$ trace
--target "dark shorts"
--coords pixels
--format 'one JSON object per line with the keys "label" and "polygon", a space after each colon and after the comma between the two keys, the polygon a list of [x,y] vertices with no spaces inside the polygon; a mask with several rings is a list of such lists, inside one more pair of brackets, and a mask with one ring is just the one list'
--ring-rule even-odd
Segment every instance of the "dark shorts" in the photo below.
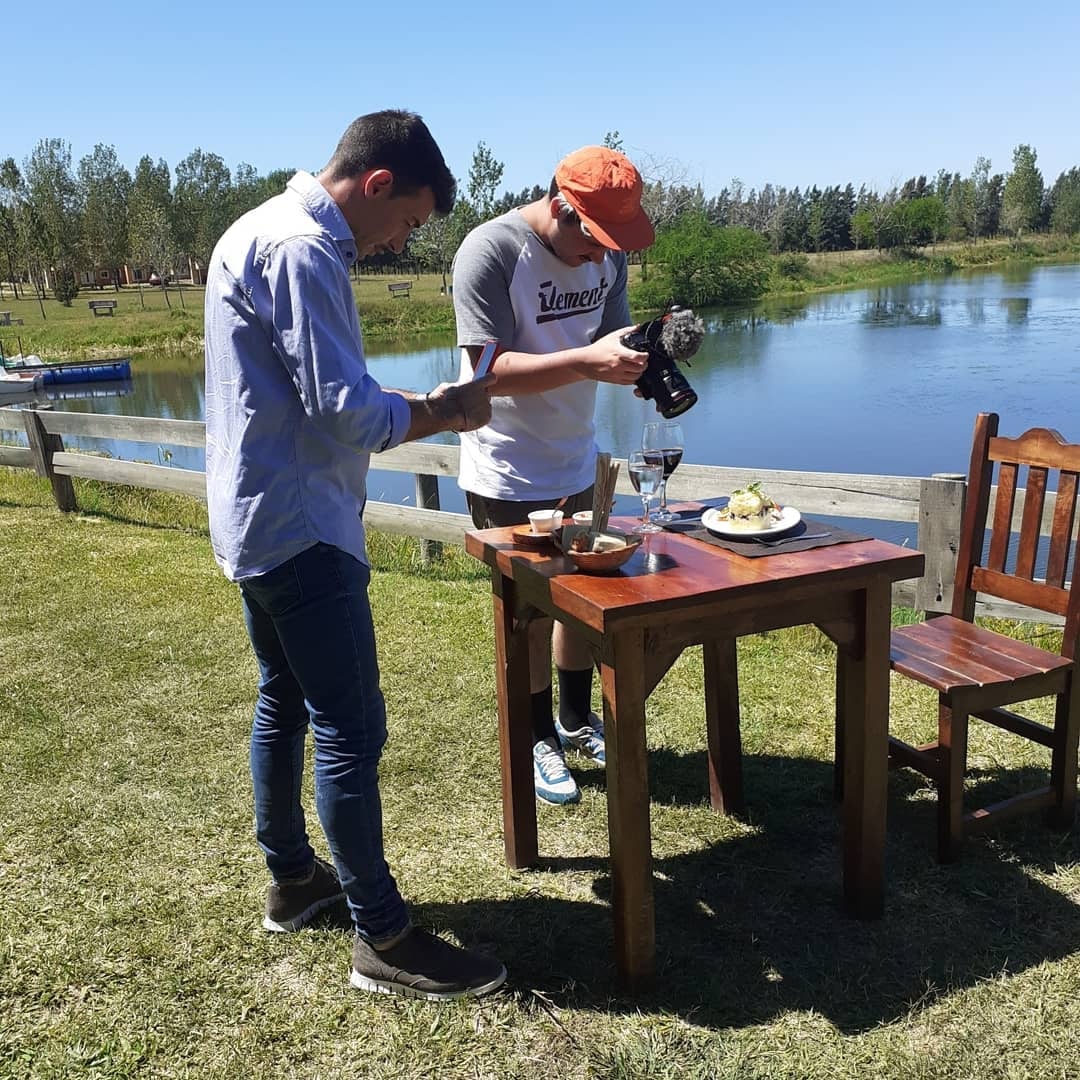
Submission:
{"label": "dark shorts", "polygon": [[[540,509],[551,509],[560,503],[559,499],[532,501],[513,501],[490,498],[471,492],[466,492],[467,504],[476,528],[481,529],[527,524],[529,512]],[[568,497],[561,507],[566,518],[579,511],[592,509],[593,484],[586,489]]]}

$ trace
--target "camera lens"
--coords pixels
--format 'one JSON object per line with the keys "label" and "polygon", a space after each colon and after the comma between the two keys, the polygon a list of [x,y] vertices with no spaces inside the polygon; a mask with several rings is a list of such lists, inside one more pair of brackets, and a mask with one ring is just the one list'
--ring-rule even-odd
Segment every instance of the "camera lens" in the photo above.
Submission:
{"label": "camera lens", "polygon": [[660,383],[663,391],[656,394],[657,408],[667,420],[680,415],[690,409],[698,400],[697,394],[678,370],[671,368],[663,373]]}
{"label": "camera lens", "polygon": [[668,419],[678,416],[690,409],[699,399],[687,380],[678,369],[676,362],[664,351],[660,342],[662,320],[656,320],[623,337],[624,345],[648,353],[647,367],[635,384],[645,400],[655,400],[656,408],[661,415]]}

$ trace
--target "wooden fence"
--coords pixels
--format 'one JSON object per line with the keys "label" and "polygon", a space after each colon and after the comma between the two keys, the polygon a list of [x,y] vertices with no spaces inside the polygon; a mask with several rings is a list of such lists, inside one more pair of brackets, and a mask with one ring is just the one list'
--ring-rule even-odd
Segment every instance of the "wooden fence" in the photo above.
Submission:
{"label": "wooden fence", "polygon": [[[944,473],[925,478],[915,477],[763,470],[753,470],[753,476],[780,502],[795,505],[808,514],[917,524],[917,546],[926,556],[926,575],[917,581],[899,582],[894,588],[894,603],[926,611],[950,611],[966,481],[962,474]],[[147,443],[156,450],[162,446],[205,447],[205,426],[203,422],[54,411],[50,408],[0,408],[0,430],[26,433],[28,448],[0,443],[0,465],[28,468],[49,479],[58,507],[66,512],[78,509],[71,478],[77,477],[186,494],[205,501],[205,472],[64,450],[63,435]],[[473,525],[468,515],[440,510],[437,477],[457,477],[459,447],[450,444],[410,443],[372,457],[372,468],[414,474],[417,506],[368,502],[364,522],[376,530],[421,538],[427,558],[438,553],[441,542],[462,544],[464,531]],[[669,481],[669,499],[676,501],[711,497],[744,484],[748,470],[683,463]],[[979,605],[978,613],[1060,624],[1061,620],[1014,604],[993,600]],[[1047,493],[1041,532],[1049,534],[1055,506],[1054,494]],[[618,494],[633,495],[624,463],[619,475]],[[1018,498],[1015,521],[1018,528],[1024,500]]]}

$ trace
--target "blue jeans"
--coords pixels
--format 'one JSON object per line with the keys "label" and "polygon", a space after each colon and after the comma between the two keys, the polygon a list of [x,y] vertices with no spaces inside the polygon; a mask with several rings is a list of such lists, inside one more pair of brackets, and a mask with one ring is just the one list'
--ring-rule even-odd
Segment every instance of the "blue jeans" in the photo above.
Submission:
{"label": "blue jeans", "polygon": [[406,928],[410,918],[384,857],[382,819],[377,767],[386,736],[385,703],[380,689],[374,630],[367,592],[370,569],[336,547],[318,543],[271,571],[240,582],[245,620],[261,674],[250,749],[257,840],[276,881],[305,877],[313,865],[314,853],[308,839],[301,796],[305,736],[309,723],[314,737],[316,808],[358,932],[373,943],[390,939]]}

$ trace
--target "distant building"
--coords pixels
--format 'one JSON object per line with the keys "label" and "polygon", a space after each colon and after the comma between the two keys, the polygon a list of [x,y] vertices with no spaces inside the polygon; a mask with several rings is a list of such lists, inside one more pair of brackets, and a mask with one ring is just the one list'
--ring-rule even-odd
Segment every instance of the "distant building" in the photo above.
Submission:
{"label": "distant building", "polygon": [[99,266],[89,270],[81,270],[76,273],[76,279],[80,289],[91,288],[105,288],[114,287],[121,281],[121,270]]}

